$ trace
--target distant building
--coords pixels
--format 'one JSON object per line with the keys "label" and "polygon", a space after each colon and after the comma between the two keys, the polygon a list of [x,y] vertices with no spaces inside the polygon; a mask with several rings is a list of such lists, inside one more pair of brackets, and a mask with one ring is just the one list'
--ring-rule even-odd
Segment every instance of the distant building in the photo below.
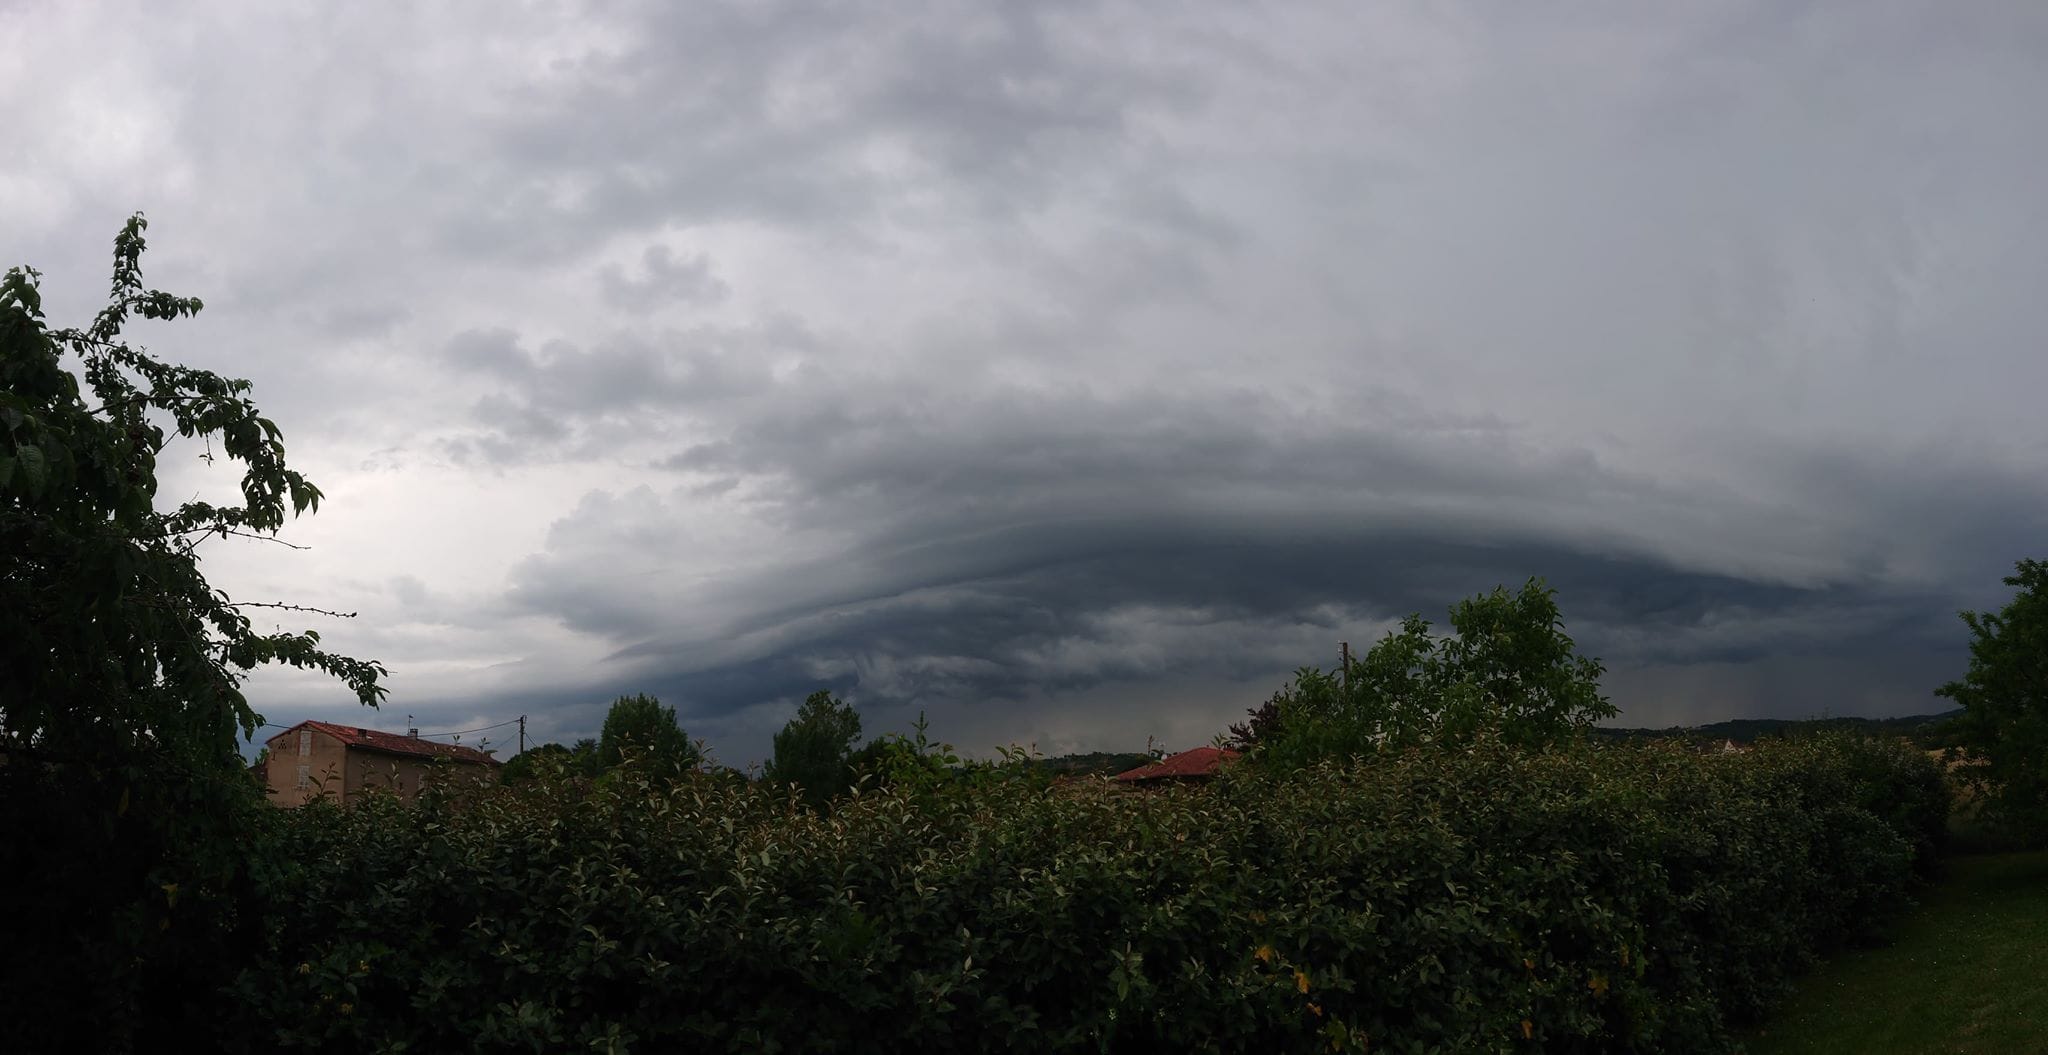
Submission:
{"label": "distant building", "polygon": [[500,762],[475,748],[426,740],[421,737],[307,720],[268,739],[265,780],[273,802],[280,806],[298,806],[322,795],[345,803],[366,790],[389,789],[409,801],[431,782],[495,782]]}
{"label": "distant building", "polygon": [[1226,764],[1238,758],[1241,752],[1225,748],[1203,747],[1187,751],[1117,774],[1113,779],[1119,782],[1132,785],[1166,784],[1205,780],[1211,778]]}

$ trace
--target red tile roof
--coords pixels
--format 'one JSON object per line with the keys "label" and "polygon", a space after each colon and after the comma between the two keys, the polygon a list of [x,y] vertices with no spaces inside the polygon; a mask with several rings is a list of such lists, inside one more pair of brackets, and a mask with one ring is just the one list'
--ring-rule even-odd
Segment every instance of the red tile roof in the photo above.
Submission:
{"label": "red tile roof", "polygon": [[1201,747],[1170,756],[1159,761],[1135,768],[1115,776],[1115,780],[1127,782],[1180,778],[1200,778],[1212,776],[1226,763],[1239,757],[1240,751],[1213,747]]}
{"label": "red tile roof", "polygon": [[273,742],[302,728],[312,728],[334,737],[350,748],[411,757],[441,758],[460,763],[500,765],[499,761],[472,747],[434,741],[407,735],[335,724],[314,720],[307,720],[272,738]]}

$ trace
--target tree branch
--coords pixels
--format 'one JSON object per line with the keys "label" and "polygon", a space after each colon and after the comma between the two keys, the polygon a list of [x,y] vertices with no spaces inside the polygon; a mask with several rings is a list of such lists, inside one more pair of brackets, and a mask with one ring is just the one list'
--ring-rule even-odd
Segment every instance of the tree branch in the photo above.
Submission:
{"label": "tree branch", "polygon": [[245,607],[275,609],[324,615],[337,618],[356,618],[359,613],[351,612],[345,613],[309,606],[272,602],[228,602],[228,607]]}
{"label": "tree branch", "polygon": [[275,544],[302,551],[311,550],[309,546],[291,543],[272,535],[260,534],[216,525],[195,528],[189,530],[207,533],[218,533],[225,537],[231,535]]}

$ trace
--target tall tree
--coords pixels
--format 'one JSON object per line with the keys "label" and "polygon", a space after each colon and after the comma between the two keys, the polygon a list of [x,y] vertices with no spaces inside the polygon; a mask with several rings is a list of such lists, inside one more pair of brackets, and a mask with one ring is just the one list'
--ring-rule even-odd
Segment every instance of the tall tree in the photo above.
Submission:
{"label": "tall tree", "polygon": [[[237,750],[262,722],[240,690],[245,673],[266,662],[318,669],[343,679],[366,706],[381,700],[383,667],[329,652],[314,632],[257,633],[243,604],[212,588],[200,571],[200,545],[210,538],[272,539],[288,518],[316,509],[321,492],[285,462],[280,430],[248,399],[249,382],[162,361],[121,340],[132,316],[167,321],[196,314],[201,301],[148,289],[141,282],[145,222],[136,215],[116,237],[110,302],[85,329],[49,329],[44,322],[38,272],[22,266],[0,278],[0,776],[0,844],[9,848],[0,893],[13,921],[0,978],[0,1017],[34,1035],[14,1038],[39,1051],[68,1023],[51,1008],[86,1006],[96,1046],[123,1049],[151,1015],[199,1014],[187,988],[206,979],[165,968],[170,961],[205,962],[193,949],[233,935],[225,893],[248,879],[242,848],[266,807]],[[169,443],[167,428],[242,466],[239,500],[221,506],[195,499],[164,511],[156,503],[158,459]]]}
{"label": "tall tree", "polygon": [[1964,709],[1953,729],[1965,753],[1982,764],[1958,767],[1957,772],[1981,787],[1988,817],[2009,827],[2016,835],[2029,842],[2048,841],[2048,561],[2022,559],[2003,583],[2016,589],[2015,595],[1999,612],[1960,612],[1970,632],[1970,662],[1964,677],[1939,687],[1936,694],[1952,699]]}
{"label": "tall tree", "polygon": [[603,724],[596,751],[597,763],[605,768],[615,767],[629,754],[658,771],[676,773],[694,769],[703,761],[702,753],[679,725],[675,709],[662,705],[656,697],[644,694],[619,697],[612,705]]}
{"label": "tall tree", "polygon": [[773,739],[773,756],[765,771],[765,779],[798,787],[805,799],[819,806],[846,790],[852,782],[852,755],[861,734],[861,718],[851,706],[837,699],[829,690],[821,690],[808,695],[795,716]]}

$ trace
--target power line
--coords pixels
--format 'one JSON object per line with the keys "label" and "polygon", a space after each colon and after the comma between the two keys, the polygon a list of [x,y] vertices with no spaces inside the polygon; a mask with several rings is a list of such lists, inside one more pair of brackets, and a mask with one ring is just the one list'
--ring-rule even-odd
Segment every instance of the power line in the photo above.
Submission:
{"label": "power line", "polygon": [[490,726],[474,729],[443,733],[427,734],[420,734],[422,738],[455,736],[478,732],[483,732],[518,724],[521,719],[513,719]]}
{"label": "power line", "polygon": [[[419,739],[442,737],[449,737],[489,731],[509,726],[520,724],[524,718],[514,718],[494,725],[472,729],[440,733],[424,734],[416,734]],[[288,726],[266,721],[261,723],[265,727],[281,729],[291,729],[297,726]]]}

